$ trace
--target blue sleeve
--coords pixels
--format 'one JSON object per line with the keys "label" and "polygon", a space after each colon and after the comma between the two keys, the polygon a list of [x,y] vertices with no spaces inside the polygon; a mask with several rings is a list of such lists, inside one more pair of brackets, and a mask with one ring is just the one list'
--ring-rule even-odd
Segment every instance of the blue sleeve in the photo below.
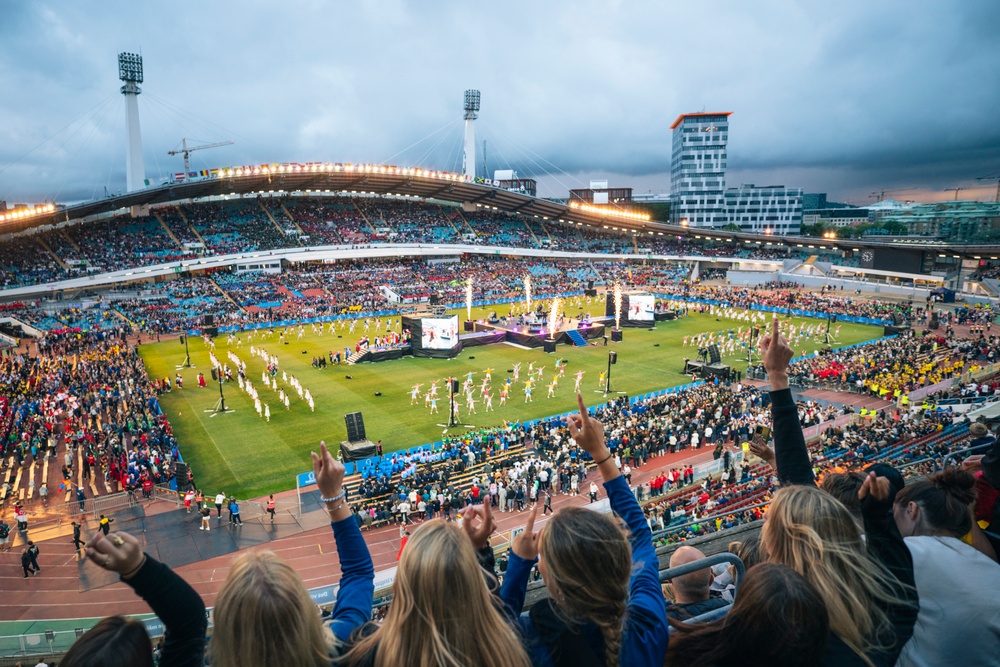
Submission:
{"label": "blue sleeve", "polygon": [[629,599],[619,664],[641,666],[662,666],[668,643],[668,625],[665,602],[660,585],[658,569],[659,562],[652,544],[652,533],[645,520],[640,506],[624,478],[619,476],[604,484],[612,510],[622,518],[629,528],[633,566],[629,587]]}
{"label": "blue sleeve", "polygon": [[331,523],[333,530],[342,571],[342,575],[332,616],[331,629],[339,640],[346,641],[354,630],[370,620],[374,588],[374,567],[369,550],[353,517],[349,517],[341,521]]}
{"label": "blue sleeve", "polygon": [[523,609],[529,576],[535,560],[530,561],[520,557],[511,550],[509,554],[508,565],[500,591],[500,597],[512,618],[518,617]]}

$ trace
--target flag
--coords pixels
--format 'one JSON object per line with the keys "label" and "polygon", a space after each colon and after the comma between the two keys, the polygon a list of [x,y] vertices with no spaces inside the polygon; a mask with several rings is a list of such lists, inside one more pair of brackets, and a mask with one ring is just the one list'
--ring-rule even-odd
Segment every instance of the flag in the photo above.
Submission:
{"label": "flag", "polygon": [[185,175],[184,172],[178,172],[176,173],[175,174],[175,181],[180,181],[185,179]]}
{"label": "flag", "polygon": [[145,186],[149,186],[150,184],[150,180],[148,179],[144,179],[144,184]]}
{"label": "flag", "polygon": [[210,177],[218,177],[219,175],[219,169],[211,169],[209,173]]}
{"label": "flag", "polygon": [[199,173],[200,176],[204,177],[208,177],[210,174],[208,170],[200,170]]}
{"label": "flag", "polygon": [[188,177],[192,178],[196,178],[199,175],[197,171],[193,171],[188,173]]}

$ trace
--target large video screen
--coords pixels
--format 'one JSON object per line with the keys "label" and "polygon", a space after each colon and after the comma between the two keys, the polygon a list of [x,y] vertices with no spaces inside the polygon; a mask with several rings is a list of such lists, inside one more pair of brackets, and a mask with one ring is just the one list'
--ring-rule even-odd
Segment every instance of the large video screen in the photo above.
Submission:
{"label": "large video screen", "polygon": [[422,331],[421,344],[424,349],[451,349],[459,343],[458,332],[458,316],[453,316],[448,318],[422,318],[421,323]]}
{"label": "large video screen", "polygon": [[634,321],[647,321],[652,322],[655,318],[654,314],[655,298],[653,295],[633,295],[628,297],[629,311],[627,319]]}

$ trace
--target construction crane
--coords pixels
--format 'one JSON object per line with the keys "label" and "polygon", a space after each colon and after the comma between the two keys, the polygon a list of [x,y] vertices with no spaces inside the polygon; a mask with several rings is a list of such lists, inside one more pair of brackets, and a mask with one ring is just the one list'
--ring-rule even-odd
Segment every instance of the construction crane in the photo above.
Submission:
{"label": "construction crane", "polygon": [[230,145],[235,143],[231,140],[197,146],[188,147],[186,143],[186,138],[182,138],[182,146],[180,150],[174,150],[168,151],[168,155],[173,156],[179,154],[183,154],[184,164],[184,173],[186,178],[190,171],[189,164],[189,154],[193,151],[208,149]]}
{"label": "construction crane", "polygon": [[994,174],[976,178],[977,181],[997,181],[997,188],[995,196],[995,202],[1000,203],[1000,172],[995,172]]}
{"label": "construction crane", "polygon": [[889,189],[888,190],[883,187],[878,191],[873,192],[869,195],[869,199],[875,199],[877,203],[884,200],[886,194],[908,192],[919,189],[918,187],[905,188]]}
{"label": "construction crane", "polygon": [[959,192],[960,192],[966,189],[966,188],[961,187],[957,187],[955,188],[946,188],[945,191],[953,191],[955,192],[954,201],[957,201],[958,196]]}

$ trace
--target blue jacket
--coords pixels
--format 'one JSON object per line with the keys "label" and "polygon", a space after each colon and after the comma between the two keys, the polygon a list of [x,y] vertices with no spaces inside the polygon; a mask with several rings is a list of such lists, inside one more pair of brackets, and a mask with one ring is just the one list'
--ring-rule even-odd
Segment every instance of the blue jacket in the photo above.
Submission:
{"label": "blue jacket", "polygon": [[359,528],[353,516],[341,521],[331,523],[333,530],[342,571],[330,624],[332,631],[339,640],[346,641],[354,630],[370,620],[374,588],[374,570],[372,558]]}
{"label": "blue jacket", "polygon": [[[668,644],[668,624],[665,605],[658,574],[658,560],[652,542],[652,535],[639,505],[623,477],[618,477],[604,484],[612,510],[620,516],[629,527],[632,552],[632,567],[619,661],[620,665],[631,667],[662,667]],[[554,663],[542,634],[527,614],[520,614],[524,602],[529,574],[534,562],[518,557],[512,550],[500,596],[512,614],[516,615],[523,642],[534,667],[553,667]],[[597,628],[583,628],[580,634],[595,655],[603,659],[603,640]]]}

